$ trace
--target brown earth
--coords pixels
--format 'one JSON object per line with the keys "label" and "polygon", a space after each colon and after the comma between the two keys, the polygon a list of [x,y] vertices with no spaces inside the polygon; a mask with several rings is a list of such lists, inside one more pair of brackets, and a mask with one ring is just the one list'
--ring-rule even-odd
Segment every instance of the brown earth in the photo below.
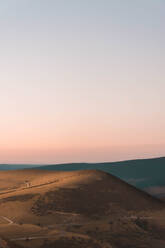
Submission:
{"label": "brown earth", "polygon": [[9,247],[28,247],[41,248],[45,247],[50,248],[54,247],[59,248],[67,247],[80,248],[90,247],[101,248],[142,248],[146,247],[157,248],[165,248],[165,203],[157,199],[152,198],[151,196],[133,187],[111,175],[100,171],[86,171],[62,172],[35,170],[22,170],[20,171],[14,171],[0,172],[0,235]]}

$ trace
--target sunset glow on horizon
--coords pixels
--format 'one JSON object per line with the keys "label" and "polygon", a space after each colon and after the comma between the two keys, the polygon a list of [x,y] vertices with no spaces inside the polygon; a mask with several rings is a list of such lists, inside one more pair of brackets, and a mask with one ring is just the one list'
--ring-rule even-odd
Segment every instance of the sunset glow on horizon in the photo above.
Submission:
{"label": "sunset glow on horizon", "polygon": [[165,113],[164,109],[165,103],[165,51],[164,47],[165,41],[164,25],[165,21],[164,9],[165,2],[160,0],[137,0],[133,1],[111,0],[93,1],[69,0],[51,1],[39,0],[5,0],[0,3],[0,28],[1,32],[0,59],[0,103],[1,109],[0,138],[0,163],[55,163],[78,162],[93,162],[116,161],[128,159],[165,156]]}

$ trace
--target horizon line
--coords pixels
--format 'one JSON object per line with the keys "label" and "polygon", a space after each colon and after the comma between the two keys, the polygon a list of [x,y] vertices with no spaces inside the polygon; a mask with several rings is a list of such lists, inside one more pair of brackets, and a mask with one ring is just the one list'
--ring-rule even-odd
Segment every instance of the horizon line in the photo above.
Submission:
{"label": "horizon line", "polygon": [[36,165],[40,166],[39,165],[43,166],[48,165],[46,166],[56,165],[60,165],[75,164],[100,164],[113,163],[117,163],[126,162],[133,161],[148,160],[163,159],[165,159],[165,154],[164,156],[158,157],[142,158],[128,159],[124,160],[120,160],[108,162],[109,161],[105,162],[107,161],[101,162],[74,162],[58,163],[42,163],[44,164],[40,163],[0,163],[0,165]]}

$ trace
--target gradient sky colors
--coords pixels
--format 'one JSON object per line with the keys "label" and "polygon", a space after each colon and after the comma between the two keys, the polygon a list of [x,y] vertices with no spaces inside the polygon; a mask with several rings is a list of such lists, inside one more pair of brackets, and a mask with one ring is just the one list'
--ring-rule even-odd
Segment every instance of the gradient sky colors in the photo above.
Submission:
{"label": "gradient sky colors", "polygon": [[110,161],[134,158],[161,156],[165,155],[165,67],[165,34],[164,30],[165,18],[165,0],[157,0],[68,0],[5,0],[0,2],[0,112],[1,116],[0,125],[0,163],[49,163],[93,161]]}

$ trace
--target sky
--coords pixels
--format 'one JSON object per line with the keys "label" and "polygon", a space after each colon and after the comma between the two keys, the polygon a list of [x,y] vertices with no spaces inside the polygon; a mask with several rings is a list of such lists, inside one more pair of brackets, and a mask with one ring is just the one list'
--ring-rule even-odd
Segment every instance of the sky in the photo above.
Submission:
{"label": "sky", "polygon": [[126,159],[165,156],[165,99],[164,95],[165,89],[165,34],[164,30],[165,18],[165,0],[159,0],[68,0],[1,0],[0,5],[0,139],[0,163],[51,163],[117,161]]}

